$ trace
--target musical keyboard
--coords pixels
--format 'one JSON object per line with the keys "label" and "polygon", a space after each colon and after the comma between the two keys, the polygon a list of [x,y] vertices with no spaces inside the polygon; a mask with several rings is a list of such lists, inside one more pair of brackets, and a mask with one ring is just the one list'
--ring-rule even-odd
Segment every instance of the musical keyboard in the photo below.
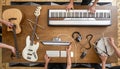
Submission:
{"label": "musical keyboard", "polygon": [[95,10],[97,11],[93,14],[92,14],[87,10],[71,10],[67,11],[63,9],[62,10],[60,9],[55,10],[57,9],[49,9],[48,14],[49,14],[48,17],[48,25],[53,26],[107,26],[111,25],[111,10]]}

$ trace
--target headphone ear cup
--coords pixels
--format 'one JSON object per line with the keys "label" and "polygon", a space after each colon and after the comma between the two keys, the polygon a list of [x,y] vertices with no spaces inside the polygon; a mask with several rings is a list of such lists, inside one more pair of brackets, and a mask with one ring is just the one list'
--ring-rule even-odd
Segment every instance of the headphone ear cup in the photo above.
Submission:
{"label": "headphone ear cup", "polygon": [[[80,42],[82,39],[81,34],[79,32],[75,32],[72,34],[72,38],[73,38],[78,42]],[[74,35],[76,34],[79,35],[75,37]]]}
{"label": "headphone ear cup", "polygon": [[79,43],[82,39],[81,35],[80,34],[78,37]]}
{"label": "headphone ear cup", "polygon": [[82,38],[80,37],[82,36],[78,36],[78,38],[77,36],[75,40],[78,42],[80,42]]}
{"label": "headphone ear cup", "polygon": [[82,60],[87,54],[88,53],[84,51],[84,53],[83,51],[80,57]]}
{"label": "headphone ear cup", "polygon": [[80,42],[78,36],[75,40],[78,42]]}

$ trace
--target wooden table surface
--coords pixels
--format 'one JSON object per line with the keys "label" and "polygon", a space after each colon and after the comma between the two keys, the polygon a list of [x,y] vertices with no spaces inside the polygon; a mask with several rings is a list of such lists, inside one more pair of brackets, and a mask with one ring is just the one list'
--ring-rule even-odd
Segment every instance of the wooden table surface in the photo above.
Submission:
{"label": "wooden table surface", "polygon": [[[82,27],[54,27],[48,26],[48,9],[62,9],[66,7],[64,6],[51,6],[43,5],[42,7],[41,14],[39,18],[39,22],[38,24],[46,28],[44,29],[40,29],[42,28],[37,27],[37,31],[36,32],[40,38],[40,40],[35,39],[37,40],[35,41],[39,41],[52,40],[53,37],[57,37],[60,34],[62,34],[61,39],[64,41],[68,41],[72,42],[72,50],[74,53],[74,57],[72,58],[72,62],[75,63],[99,63],[101,62],[98,55],[95,51],[93,45],[92,47],[89,51],[88,49],[87,55],[84,59],[80,59],[81,51],[80,52],[81,45],[73,40],[71,36],[74,31],[77,31],[81,33],[83,40],[79,43],[84,44],[86,43],[86,35],[91,34],[93,35],[92,43],[93,43],[101,37],[102,37],[103,32],[105,36],[108,37],[114,37],[116,45],[117,45],[117,14],[116,7],[109,6],[105,6],[97,7],[97,9],[112,9],[112,24],[111,26],[101,27],[89,27],[91,26],[85,27],[86,26]],[[32,30],[27,20],[28,19],[32,19],[30,20],[35,21],[35,17],[34,14],[33,14],[36,8],[36,6],[4,6],[3,8],[3,12],[5,9],[12,8],[17,8],[21,10],[23,14],[23,18],[20,25],[22,30],[20,34],[17,35],[18,45],[20,52],[21,54],[22,52],[22,51],[26,45],[26,38],[27,36],[32,34]],[[46,50],[57,50],[64,51],[66,50],[66,46],[45,46],[40,43],[39,49],[38,49],[37,53],[39,58],[37,62],[44,62],[44,57]],[[12,32],[8,32],[6,26],[3,25],[2,34],[2,42],[10,45],[14,46],[14,40]],[[2,49],[2,61],[5,62],[30,62],[25,60],[24,60],[22,56],[21,55],[20,59],[15,58],[13,59],[10,58],[10,50],[6,49]],[[66,58],[62,58],[60,57],[58,58],[51,58],[51,62],[60,63],[66,63]],[[117,58],[115,54],[112,55],[112,56],[108,58],[108,63],[117,62]],[[80,6],[75,6],[75,9],[85,9],[89,8],[87,6],[83,6],[79,7]],[[76,47],[75,45],[76,42]],[[87,45],[88,47],[88,44]]]}

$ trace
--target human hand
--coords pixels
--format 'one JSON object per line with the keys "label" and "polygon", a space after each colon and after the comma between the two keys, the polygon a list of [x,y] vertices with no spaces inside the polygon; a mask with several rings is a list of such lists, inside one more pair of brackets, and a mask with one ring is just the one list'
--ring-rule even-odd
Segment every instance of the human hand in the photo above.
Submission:
{"label": "human hand", "polygon": [[45,54],[44,59],[45,59],[45,63],[49,63],[50,59],[47,54]]}
{"label": "human hand", "polygon": [[114,38],[111,37],[107,39],[111,46],[114,47],[115,47]]}
{"label": "human hand", "polygon": [[9,27],[12,28],[13,27],[13,23],[6,21],[4,21],[4,24]]}
{"label": "human hand", "polygon": [[16,53],[16,49],[15,48],[11,46],[11,50],[15,57]]}
{"label": "human hand", "polygon": [[69,3],[66,8],[66,10],[74,9],[73,3]]}
{"label": "human hand", "polygon": [[71,45],[67,47],[66,50],[68,52],[70,52],[72,47],[71,46]]}
{"label": "human hand", "polygon": [[95,6],[90,6],[89,9],[90,13],[93,13],[91,14],[95,13]]}
{"label": "human hand", "polygon": [[103,53],[99,56],[102,62],[102,63],[106,63],[108,56],[104,53]]}

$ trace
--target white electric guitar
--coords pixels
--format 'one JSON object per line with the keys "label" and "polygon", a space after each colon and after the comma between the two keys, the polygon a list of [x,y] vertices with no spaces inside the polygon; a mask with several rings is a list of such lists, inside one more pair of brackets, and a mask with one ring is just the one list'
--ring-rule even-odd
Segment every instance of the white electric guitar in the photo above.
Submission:
{"label": "white electric guitar", "polygon": [[41,6],[38,6],[35,11],[34,14],[36,17],[36,23],[34,24],[33,31],[31,38],[29,37],[31,36],[27,36],[26,41],[26,46],[23,50],[22,55],[24,59],[29,61],[34,62],[38,60],[37,51],[39,47],[39,43],[38,41],[35,45],[33,42],[35,37],[36,26],[38,22],[38,18],[40,14]]}

